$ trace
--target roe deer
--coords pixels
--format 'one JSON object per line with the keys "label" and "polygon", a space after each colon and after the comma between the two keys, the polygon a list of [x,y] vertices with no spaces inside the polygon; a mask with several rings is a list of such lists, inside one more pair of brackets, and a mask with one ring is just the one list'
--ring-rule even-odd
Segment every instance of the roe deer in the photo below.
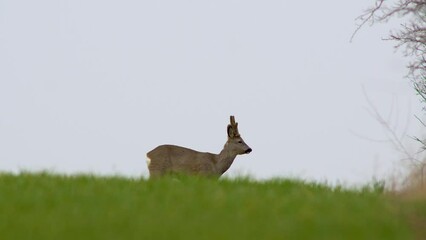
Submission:
{"label": "roe deer", "polygon": [[200,152],[190,149],[178,146],[170,145],[163,145],[159,146],[147,153],[147,163],[150,174],[150,178],[161,176],[168,173],[180,173],[207,176],[214,176],[219,177],[229,169],[237,155],[246,154],[250,153],[252,150],[244,141],[241,137],[238,130],[238,123],[235,122],[234,116],[230,116],[230,123],[227,128],[228,139],[222,151],[218,154],[214,154],[206,152]]}

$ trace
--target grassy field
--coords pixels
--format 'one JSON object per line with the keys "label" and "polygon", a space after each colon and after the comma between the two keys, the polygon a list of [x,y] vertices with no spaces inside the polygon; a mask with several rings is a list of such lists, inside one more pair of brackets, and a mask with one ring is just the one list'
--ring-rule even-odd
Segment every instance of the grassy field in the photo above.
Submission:
{"label": "grassy field", "polygon": [[80,239],[174,239],[216,239],[341,239],[416,239],[416,233],[411,226],[413,221],[419,223],[418,216],[408,214],[421,209],[426,210],[425,203],[409,204],[403,203],[381,193],[376,189],[350,190],[343,188],[331,188],[324,185],[281,179],[258,182],[245,179],[225,180],[217,180],[182,177],[178,179],[166,178],[153,181],[115,177],[77,176],[63,176],[41,173],[13,175],[0,173],[0,239],[44,239]]}

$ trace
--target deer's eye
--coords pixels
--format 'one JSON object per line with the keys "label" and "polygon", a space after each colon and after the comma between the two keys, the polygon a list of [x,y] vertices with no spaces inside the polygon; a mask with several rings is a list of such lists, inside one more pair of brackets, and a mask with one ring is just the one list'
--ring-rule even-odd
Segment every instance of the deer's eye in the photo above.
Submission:
{"label": "deer's eye", "polygon": [[241,144],[243,142],[241,140],[237,142]]}

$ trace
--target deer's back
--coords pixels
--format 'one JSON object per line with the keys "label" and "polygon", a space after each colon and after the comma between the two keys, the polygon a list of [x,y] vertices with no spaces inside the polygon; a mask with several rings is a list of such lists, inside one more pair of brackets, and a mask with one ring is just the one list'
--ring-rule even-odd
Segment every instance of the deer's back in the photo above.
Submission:
{"label": "deer's back", "polygon": [[210,175],[215,173],[215,155],[210,153],[205,153],[196,151],[188,148],[172,145],[162,145],[157,147],[151,151],[147,153],[148,162],[148,167],[151,174],[154,173],[157,175],[162,175],[168,172],[173,172],[196,173],[205,174]]}

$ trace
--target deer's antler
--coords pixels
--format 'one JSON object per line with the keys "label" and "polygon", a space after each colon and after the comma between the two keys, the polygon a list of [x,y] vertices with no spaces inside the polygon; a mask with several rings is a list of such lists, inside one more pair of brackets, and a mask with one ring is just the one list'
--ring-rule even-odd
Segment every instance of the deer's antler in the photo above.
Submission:
{"label": "deer's antler", "polygon": [[235,122],[235,118],[234,116],[230,116],[230,125],[233,130],[234,136],[235,137],[240,137],[240,135],[238,129],[238,123]]}

